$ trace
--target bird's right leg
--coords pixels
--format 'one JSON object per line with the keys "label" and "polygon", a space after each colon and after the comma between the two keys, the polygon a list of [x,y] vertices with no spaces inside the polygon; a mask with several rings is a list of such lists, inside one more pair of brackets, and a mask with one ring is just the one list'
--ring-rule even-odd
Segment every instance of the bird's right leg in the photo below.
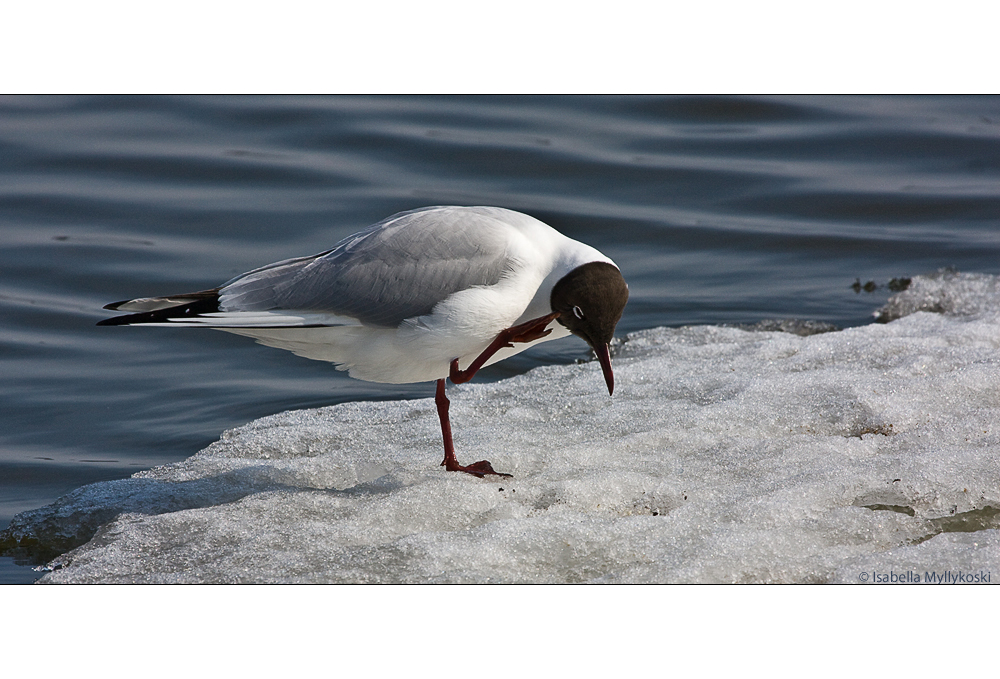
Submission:
{"label": "bird's right leg", "polygon": [[522,324],[508,328],[500,332],[491,344],[464,370],[459,370],[457,358],[450,363],[450,378],[453,383],[457,384],[468,382],[483,365],[495,354],[503,348],[513,348],[513,343],[529,343],[546,336],[552,332],[545,329],[548,324],[559,316],[559,312],[554,312],[545,316],[530,320]]}

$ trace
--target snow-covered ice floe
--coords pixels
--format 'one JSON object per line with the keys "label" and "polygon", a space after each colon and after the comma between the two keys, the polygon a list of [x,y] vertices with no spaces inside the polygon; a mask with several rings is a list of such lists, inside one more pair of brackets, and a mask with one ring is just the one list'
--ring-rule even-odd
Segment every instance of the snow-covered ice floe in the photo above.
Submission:
{"label": "snow-covered ice floe", "polygon": [[343,405],[282,413],[224,433],[219,441],[185,461],[142,472],[129,479],[88,485],[43,508],[16,516],[3,540],[57,550],[96,532],[92,540],[51,561],[42,582],[902,582],[967,578],[1000,582],[1000,290],[996,276],[943,273],[917,278],[885,307],[886,323],[808,335],[705,326],[631,333],[616,349],[616,395],[608,397],[598,363],[545,367],[493,384],[471,384],[448,388],[460,460],[488,459],[514,479],[481,479],[440,469],[440,434],[433,399]]}

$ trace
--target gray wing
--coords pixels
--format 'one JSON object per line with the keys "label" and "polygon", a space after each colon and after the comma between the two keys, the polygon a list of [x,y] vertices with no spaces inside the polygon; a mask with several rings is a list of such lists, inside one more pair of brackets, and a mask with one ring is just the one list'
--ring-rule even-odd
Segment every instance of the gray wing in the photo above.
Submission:
{"label": "gray wing", "polygon": [[257,311],[288,310],[330,313],[355,318],[368,326],[395,327],[405,319],[430,313],[435,305],[452,294],[470,287],[495,285],[509,265],[507,250],[507,232],[503,224],[492,211],[447,207],[422,209],[397,214],[343,240],[331,250],[314,256],[287,260],[255,270],[231,280],[220,289],[220,308],[225,311]]}

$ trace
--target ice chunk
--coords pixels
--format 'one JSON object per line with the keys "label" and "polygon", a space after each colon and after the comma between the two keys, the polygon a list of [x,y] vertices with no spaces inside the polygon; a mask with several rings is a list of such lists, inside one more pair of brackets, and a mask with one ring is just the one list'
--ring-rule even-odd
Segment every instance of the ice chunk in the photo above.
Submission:
{"label": "ice chunk", "polygon": [[962,273],[949,269],[941,269],[932,275],[912,277],[909,287],[893,296],[874,315],[879,322],[888,322],[919,311],[925,311],[960,316],[970,316],[982,313],[1000,311],[1000,279],[992,275],[972,273]]}
{"label": "ice chunk", "polygon": [[228,432],[217,442],[186,461],[140,473],[128,481],[90,486],[16,521],[19,534],[44,540],[44,528],[58,518],[71,533],[75,514],[104,524],[91,541],[52,561],[43,582],[858,582],[879,574],[983,572],[1000,579],[1000,295],[995,277],[940,275],[940,299],[951,300],[950,315],[916,312],[889,323],[807,335],[706,326],[634,332],[615,348],[616,394],[609,398],[597,363],[544,367],[502,382],[450,387],[451,414],[460,461],[487,459],[514,479],[480,479],[441,470],[440,434],[432,400],[352,404],[273,415]]}

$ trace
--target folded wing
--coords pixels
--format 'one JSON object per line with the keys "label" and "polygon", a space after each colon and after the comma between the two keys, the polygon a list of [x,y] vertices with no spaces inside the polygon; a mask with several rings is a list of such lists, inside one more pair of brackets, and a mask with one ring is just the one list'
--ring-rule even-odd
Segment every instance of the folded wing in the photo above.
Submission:
{"label": "folded wing", "polygon": [[105,308],[136,313],[101,321],[101,325],[154,324],[220,327],[301,327],[331,325],[360,325],[389,328],[397,327],[403,320],[431,313],[435,305],[455,293],[476,286],[494,286],[511,267],[507,246],[506,226],[490,210],[428,208],[397,214],[345,239],[330,250],[316,255],[277,262],[239,276],[216,289],[157,298],[144,298],[116,303]]}

